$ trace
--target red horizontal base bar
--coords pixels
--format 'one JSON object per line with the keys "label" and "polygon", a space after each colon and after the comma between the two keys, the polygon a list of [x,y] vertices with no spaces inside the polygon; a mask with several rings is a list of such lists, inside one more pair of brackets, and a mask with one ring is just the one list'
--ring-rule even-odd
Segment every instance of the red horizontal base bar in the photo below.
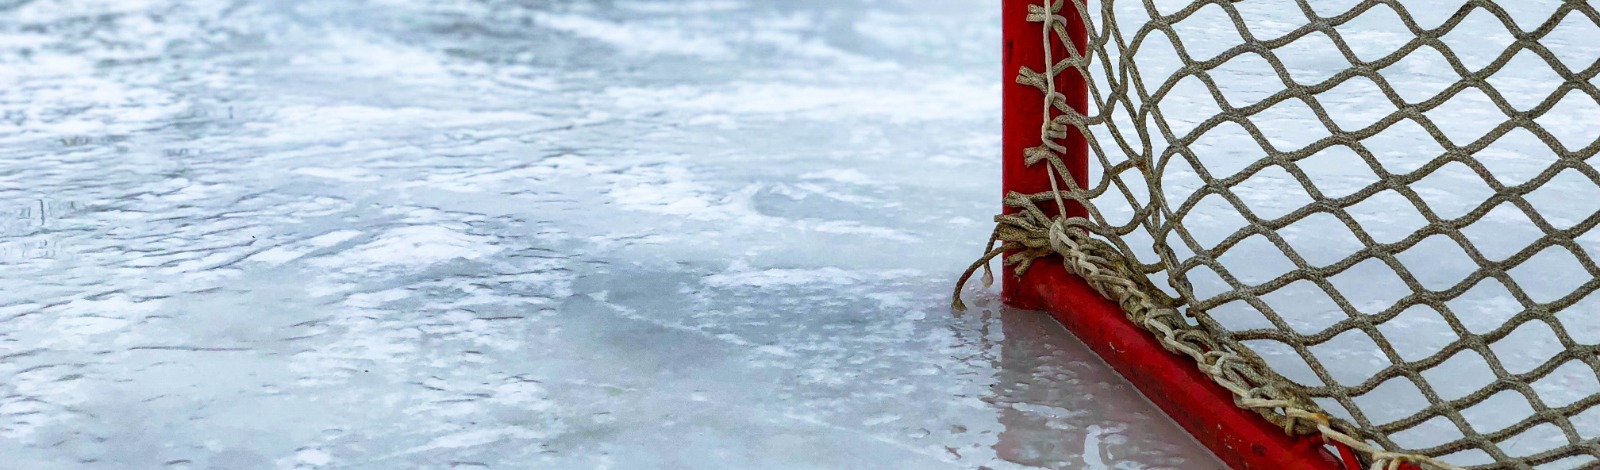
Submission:
{"label": "red horizontal base bar", "polygon": [[1326,449],[1319,438],[1293,438],[1257,414],[1234,406],[1232,393],[1203,374],[1191,359],[1166,351],[1152,334],[1134,325],[1117,305],[1101,296],[1082,280],[1066,272],[1058,256],[1037,260],[1022,280],[1008,273],[1002,282],[1021,283],[1005,290],[1005,303],[1019,308],[1047,311],[1084,342],[1151,401],[1233,469],[1323,469],[1332,470],[1348,467]]}

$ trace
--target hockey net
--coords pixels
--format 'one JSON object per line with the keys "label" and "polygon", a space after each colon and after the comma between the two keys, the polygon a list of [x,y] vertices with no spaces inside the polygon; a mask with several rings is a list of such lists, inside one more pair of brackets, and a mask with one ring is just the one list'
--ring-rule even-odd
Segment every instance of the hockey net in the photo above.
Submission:
{"label": "hockey net", "polygon": [[[1051,171],[1051,191],[1007,194],[990,251],[967,275],[999,256],[1008,270],[1023,273],[1040,257],[1055,256],[1172,351],[1191,357],[1210,378],[1233,393],[1236,403],[1293,434],[1319,436],[1357,450],[1365,464],[1453,468],[1574,468],[1600,465],[1600,267],[1600,175],[1591,164],[1600,147],[1600,12],[1583,0],[1517,3],[1465,0],[1449,2],[1264,0],[1038,0],[1027,15],[1040,32],[1047,61],[1015,71],[1015,85],[1037,88],[1045,119],[1041,146],[1010,156]],[[1080,134],[1088,140],[1089,175],[1067,164],[1064,140]],[[1058,81],[1073,75],[1088,84],[1087,109],[1074,110]],[[1088,39],[1076,45],[1067,30],[1082,25]]]}

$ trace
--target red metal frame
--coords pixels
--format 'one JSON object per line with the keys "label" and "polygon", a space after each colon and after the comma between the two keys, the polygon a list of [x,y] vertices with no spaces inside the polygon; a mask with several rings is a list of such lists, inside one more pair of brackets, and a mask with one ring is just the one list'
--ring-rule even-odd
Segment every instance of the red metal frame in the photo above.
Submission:
{"label": "red metal frame", "polygon": [[[1195,438],[1233,469],[1342,469],[1353,462],[1333,456],[1318,438],[1293,438],[1258,415],[1235,406],[1232,394],[1203,374],[1191,359],[1165,351],[1154,336],[1129,322],[1119,306],[1096,293],[1086,283],[1066,272],[1059,258],[1039,259],[1020,279],[1008,271],[1002,281],[1002,299],[1008,306],[1049,312]],[[1041,145],[1040,127],[1044,121],[1043,94],[1034,87],[1014,83],[1016,72],[1024,65],[1039,70],[1045,62],[1042,25],[1026,21],[1027,7],[1038,0],[1003,0],[1004,58],[1003,127],[1003,191],[1033,193],[1051,190],[1045,167],[1028,167],[1021,157],[1025,149]],[[1062,143],[1069,149],[1065,159],[1077,183],[1087,187],[1089,150],[1085,138],[1074,132]],[[1070,105],[1081,112],[1087,108],[1087,84],[1081,75],[1069,72],[1057,78],[1057,91],[1065,95]],[[1080,48],[1087,43],[1083,23],[1067,21],[1069,33]],[[1066,46],[1052,40],[1054,59],[1067,58]],[[1075,204],[1066,208],[1070,215],[1087,215],[1082,207]],[[1066,18],[1078,18],[1070,1],[1063,13]]]}

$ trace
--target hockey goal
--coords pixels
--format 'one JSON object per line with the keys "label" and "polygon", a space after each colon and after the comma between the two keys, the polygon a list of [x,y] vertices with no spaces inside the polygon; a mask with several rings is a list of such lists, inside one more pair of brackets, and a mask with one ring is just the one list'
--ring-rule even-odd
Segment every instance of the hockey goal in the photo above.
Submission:
{"label": "hockey goal", "polygon": [[1225,462],[1236,468],[1600,468],[1600,229],[1600,173],[1592,166],[1600,146],[1600,13],[1588,0],[1004,0],[1004,207],[988,252],[967,276],[999,257],[1004,267],[1002,297],[1009,305],[1049,311]]}

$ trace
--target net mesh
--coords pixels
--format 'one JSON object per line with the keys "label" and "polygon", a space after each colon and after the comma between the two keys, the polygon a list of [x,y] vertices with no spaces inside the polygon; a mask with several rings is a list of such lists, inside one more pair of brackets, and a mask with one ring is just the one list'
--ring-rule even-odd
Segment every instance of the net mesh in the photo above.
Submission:
{"label": "net mesh", "polygon": [[[1600,13],[1585,0],[1509,4],[1490,1],[1266,1],[1042,0],[1029,12],[1056,56],[1016,74],[1016,84],[1038,88],[1048,110],[1044,145],[1026,152],[1029,165],[1049,165],[1057,191],[1009,195],[1005,203],[1020,212],[997,218],[1007,265],[1021,271],[1037,256],[1066,254],[1068,267],[1129,310],[1130,317],[1191,357],[1248,406],[1296,434],[1335,433],[1366,446],[1368,460],[1493,468],[1594,466],[1600,457],[1600,275],[1600,176],[1590,163],[1600,148]],[[1061,140],[1078,132],[1088,137],[1092,157],[1089,187],[1075,186],[1061,158]],[[1074,111],[1054,85],[1057,77],[1078,74],[1089,82],[1089,112]],[[1086,206],[1088,219],[1061,219],[1051,211],[1073,201]],[[1068,47],[1070,22],[1086,25],[1089,42]]]}

